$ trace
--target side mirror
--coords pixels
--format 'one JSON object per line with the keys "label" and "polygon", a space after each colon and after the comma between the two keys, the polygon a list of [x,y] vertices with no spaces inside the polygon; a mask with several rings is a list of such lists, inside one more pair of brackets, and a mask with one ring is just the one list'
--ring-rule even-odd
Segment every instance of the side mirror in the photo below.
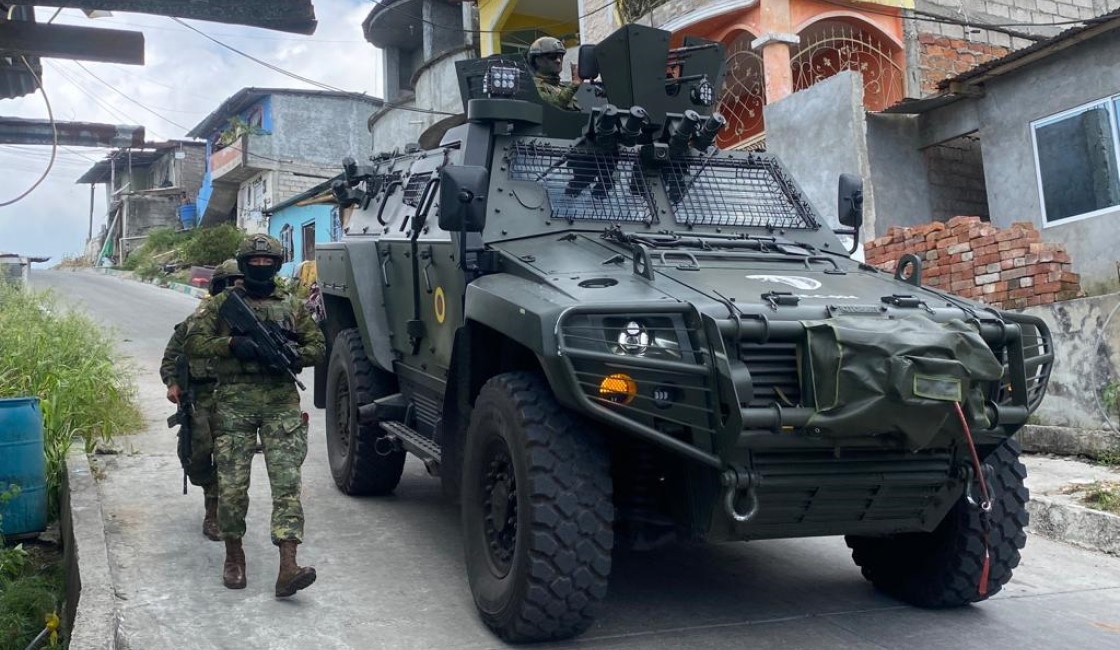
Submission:
{"label": "side mirror", "polygon": [[489,173],[487,168],[479,166],[445,166],[440,173],[440,200],[439,227],[446,231],[480,232],[484,229],[486,214],[486,194],[489,183]]}
{"label": "side mirror", "polygon": [[596,46],[593,44],[585,44],[579,46],[578,53],[578,63],[577,68],[580,78],[587,81],[597,78],[600,74],[598,62],[596,55]]}
{"label": "side mirror", "polygon": [[860,176],[852,174],[840,174],[838,188],[838,209],[837,214],[840,224],[854,230],[858,240],[858,232],[862,224],[863,218],[862,210],[863,204],[863,181]]}

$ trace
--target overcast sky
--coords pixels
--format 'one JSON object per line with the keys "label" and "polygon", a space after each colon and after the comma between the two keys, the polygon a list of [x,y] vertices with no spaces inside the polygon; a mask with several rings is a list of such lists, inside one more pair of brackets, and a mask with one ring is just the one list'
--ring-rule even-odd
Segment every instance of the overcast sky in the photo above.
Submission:
{"label": "overcast sky", "polygon": [[[145,66],[81,62],[88,72],[69,59],[44,59],[43,82],[56,120],[143,125],[149,142],[182,137],[225,100],[243,87],[314,88],[252,61],[211,42],[166,17],[115,12],[110,18],[89,19],[77,9],[64,9],[54,23],[142,31],[145,36]],[[345,90],[382,97],[380,52],[364,40],[360,24],[372,7],[371,0],[314,0],[319,27],[312,37],[194,20],[189,24],[227,44],[294,73]],[[60,148],[49,176],[30,196],[15,204],[0,208],[0,251],[51,256],[51,266],[63,257],[82,254],[89,226],[89,187],[74,182],[108,151],[79,147]],[[0,143],[0,203],[16,198],[40,177],[49,160],[50,146],[19,147]],[[46,119],[48,115],[42,92],[20,98],[0,100],[0,116]],[[105,220],[104,184],[95,193],[93,229],[96,234]],[[47,22],[55,8],[37,8],[37,21]]]}

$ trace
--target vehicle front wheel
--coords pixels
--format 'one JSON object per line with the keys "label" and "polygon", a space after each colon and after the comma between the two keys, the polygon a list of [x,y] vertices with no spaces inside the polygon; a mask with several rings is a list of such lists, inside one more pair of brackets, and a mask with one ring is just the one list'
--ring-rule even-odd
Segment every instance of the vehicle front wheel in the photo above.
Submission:
{"label": "vehicle front wheel", "polygon": [[1010,579],[1026,541],[1025,531],[1029,518],[1026,506],[1029,494],[1024,482],[1026,471],[1019,459],[1020,447],[1016,441],[1008,440],[983,461],[992,468],[990,486],[992,505],[988,538],[989,570],[985,594],[980,593],[985,551],[984,535],[979,508],[970,505],[963,495],[935,530],[929,533],[911,533],[877,537],[846,536],[855,564],[861,567],[863,575],[880,590],[902,601],[919,607],[936,608],[956,607],[985,600],[999,592]]}
{"label": "vehicle front wheel", "polygon": [[342,330],[335,339],[327,370],[326,403],[326,421],[327,451],[332,476],[338,489],[347,495],[385,495],[391,493],[401,479],[406,452],[396,448],[384,440],[377,426],[359,424],[358,407],[396,392],[396,382],[394,376],[374,366],[366,357],[360,334],[356,328]]}
{"label": "vehicle front wheel", "polygon": [[590,426],[557,404],[546,382],[537,374],[520,372],[498,375],[483,385],[472,412],[464,450],[464,471],[461,510],[464,529],[468,580],[483,622],[500,637],[513,643],[570,638],[586,630],[607,590],[613,540],[613,512],[609,457],[602,440],[589,431]]}

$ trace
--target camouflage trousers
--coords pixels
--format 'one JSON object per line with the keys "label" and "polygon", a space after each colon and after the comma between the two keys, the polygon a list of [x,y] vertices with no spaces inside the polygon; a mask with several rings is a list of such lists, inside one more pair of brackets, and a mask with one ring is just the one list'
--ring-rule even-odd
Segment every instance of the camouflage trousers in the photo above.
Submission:
{"label": "camouflage trousers", "polygon": [[251,467],[259,434],[272,494],[271,537],[274,544],[289,540],[302,542],[304,519],[301,501],[301,468],[307,453],[307,424],[303,421],[297,390],[292,383],[237,383],[220,385],[215,393],[219,428],[214,440],[214,451],[218,477],[219,500],[218,517],[223,539],[240,539],[246,533],[245,517],[248,510]]}
{"label": "camouflage trousers", "polygon": [[214,397],[212,384],[195,388],[193,411],[191,419],[191,454],[186,471],[189,479],[192,484],[203,488],[204,497],[217,497],[216,471],[213,459],[213,432],[217,429]]}

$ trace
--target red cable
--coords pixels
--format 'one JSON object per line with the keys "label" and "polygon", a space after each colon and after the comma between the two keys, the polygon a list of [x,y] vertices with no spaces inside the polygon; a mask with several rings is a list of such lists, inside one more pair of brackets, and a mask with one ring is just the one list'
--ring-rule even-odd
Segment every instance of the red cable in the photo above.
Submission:
{"label": "red cable", "polygon": [[[982,522],[989,516],[991,505],[991,500],[986,481],[966,417],[959,402],[954,402],[954,406],[964,432],[968,445],[974,469],[979,481],[983,500],[980,505]],[[982,523],[983,531],[984,557],[978,588],[978,593],[981,597],[986,596],[988,589],[988,583],[990,572],[990,556],[988,532],[988,525]]]}

